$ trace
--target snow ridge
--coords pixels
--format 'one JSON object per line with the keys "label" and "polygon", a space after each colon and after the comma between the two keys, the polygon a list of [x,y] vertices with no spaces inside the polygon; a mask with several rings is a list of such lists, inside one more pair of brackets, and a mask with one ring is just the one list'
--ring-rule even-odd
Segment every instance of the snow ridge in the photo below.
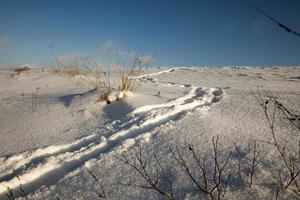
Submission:
{"label": "snow ridge", "polygon": [[174,72],[176,69],[175,68],[172,68],[168,69],[157,72],[146,74],[135,77],[135,78],[139,78],[138,79],[147,77],[160,75],[166,73]]}

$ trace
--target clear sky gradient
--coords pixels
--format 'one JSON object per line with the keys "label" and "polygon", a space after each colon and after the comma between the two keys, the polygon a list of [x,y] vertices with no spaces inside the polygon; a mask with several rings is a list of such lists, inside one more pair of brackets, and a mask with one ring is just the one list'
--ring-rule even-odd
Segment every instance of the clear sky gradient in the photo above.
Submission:
{"label": "clear sky gradient", "polygon": [[300,37],[288,33],[269,20],[258,13],[253,6],[256,5],[274,18],[299,32],[300,28],[300,0],[200,0],[196,1],[188,0],[106,0],[91,1],[65,0],[40,0],[36,1],[28,0],[0,0],[0,64],[37,64],[50,63],[54,56],[69,53],[80,53],[97,54],[101,45],[109,43],[114,45],[121,51],[128,51],[143,54],[157,56],[154,65],[175,66],[206,66],[249,65],[255,66],[266,65],[300,65]]}

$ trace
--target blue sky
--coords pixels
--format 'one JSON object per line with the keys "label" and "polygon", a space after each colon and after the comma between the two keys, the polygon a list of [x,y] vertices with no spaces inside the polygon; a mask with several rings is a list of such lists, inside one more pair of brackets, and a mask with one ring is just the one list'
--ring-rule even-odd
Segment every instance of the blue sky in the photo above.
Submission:
{"label": "blue sky", "polygon": [[55,55],[74,53],[84,53],[95,55],[100,53],[99,49],[102,45],[111,44],[120,51],[157,56],[154,65],[185,66],[264,65],[300,65],[300,38],[286,32],[268,19],[259,14],[254,7],[254,4],[278,20],[300,32],[300,0],[200,0],[196,1],[188,0],[184,1],[166,0],[100,0],[96,1],[58,0],[40,0],[36,1],[28,0],[0,0],[0,64],[37,64],[50,63]]}

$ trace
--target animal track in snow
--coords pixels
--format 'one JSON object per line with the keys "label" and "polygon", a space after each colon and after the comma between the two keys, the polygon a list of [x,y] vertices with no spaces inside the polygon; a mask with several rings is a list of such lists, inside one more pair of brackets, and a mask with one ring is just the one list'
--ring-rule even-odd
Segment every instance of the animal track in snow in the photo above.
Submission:
{"label": "animal track in snow", "polygon": [[[172,87],[186,87],[191,88],[189,92],[183,96],[165,103],[151,105],[147,105],[137,108],[122,119],[114,121],[107,125],[107,129],[111,130],[111,135],[106,138],[97,133],[96,129],[92,135],[77,140],[69,144],[52,146],[29,151],[6,158],[0,158],[0,199],[7,192],[7,188],[14,189],[18,189],[21,183],[25,191],[31,193],[43,185],[49,185],[54,184],[70,172],[81,166],[87,161],[94,158],[100,158],[101,155],[120,149],[126,149],[131,147],[138,142],[147,142],[151,136],[151,131],[158,127],[167,123],[171,120],[175,120],[183,116],[188,112],[198,107],[211,105],[213,103],[218,102],[223,95],[223,90],[219,88],[205,88],[197,87],[187,84],[181,84],[173,83]],[[162,73],[154,73],[140,78],[156,75]]]}

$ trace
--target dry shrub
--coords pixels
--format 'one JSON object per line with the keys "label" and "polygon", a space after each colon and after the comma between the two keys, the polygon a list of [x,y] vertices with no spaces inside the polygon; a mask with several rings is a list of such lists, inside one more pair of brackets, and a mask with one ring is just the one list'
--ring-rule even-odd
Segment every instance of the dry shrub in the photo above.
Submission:
{"label": "dry shrub", "polygon": [[94,57],[88,55],[82,54],[66,54],[64,55],[56,56],[54,63],[55,66],[53,72],[61,74],[66,74],[72,77],[79,76],[77,75],[82,75],[78,81],[81,83],[86,83],[93,86],[96,91],[100,93],[99,100],[106,100],[108,96],[111,91],[111,81],[104,70],[100,62]]}
{"label": "dry shrub", "polygon": [[84,80],[93,86],[100,94],[99,100],[104,100],[108,103],[110,103],[108,99],[109,96],[112,91],[111,83],[111,79],[99,68],[92,69],[94,70],[89,71],[90,78]]}
{"label": "dry shrub", "polygon": [[13,71],[15,72],[11,74],[11,77],[14,77],[21,74],[23,72],[29,71],[32,70],[28,67],[27,66],[23,67],[15,68]]}
{"label": "dry shrub", "polygon": [[137,88],[139,86],[138,77],[141,72],[141,69],[144,68],[148,67],[153,60],[155,58],[151,56],[139,56],[135,58],[132,65],[128,68],[124,68],[122,72],[121,70],[120,76],[121,82],[119,87],[121,92],[122,91],[124,92],[129,91],[134,92]]}
{"label": "dry shrub", "polygon": [[66,70],[65,73],[73,77],[77,76],[78,75],[86,75],[86,72],[83,70],[77,67],[75,68],[71,68]]}
{"label": "dry shrub", "polygon": [[100,190],[98,191],[99,190],[94,191],[98,194],[97,195],[100,199],[104,199],[107,200],[108,198],[108,197],[103,185],[95,174],[95,173],[90,170],[91,169],[86,168],[87,171],[90,176],[92,177],[96,184],[100,186]]}
{"label": "dry shrub", "polygon": [[75,68],[59,69],[54,69],[52,72],[59,74],[65,74],[71,76],[69,77],[74,77],[80,75],[86,76],[87,72],[86,74],[86,71],[77,67],[73,67]]}
{"label": "dry shrub", "polygon": [[[272,185],[271,190],[274,199],[296,198],[300,198],[300,138],[297,143],[287,134],[283,138],[279,136],[279,132],[276,131],[275,124],[280,122],[280,120],[287,120],[295,130],[300,130],[299,125],[295,120],[299,120],[299,114],[292,111],[282,104],[278,99],[271,95],[267,95],[264,98],[258,90],[258,94],[253,94],[262,109],[267,123],[272,140],[266,142],[255,139],[251,139],[248,144],[248,148],[240,147],[234,143],[235,149],[237,153],[237,162],[233,162],[231,158],[232,152],[225,152],[219,148],[219,142],[218,137],[212,139],[213,154],[208,157],[198,153],[193,145],[187,145],[191,156],[185,155],[183,148],[170,148],[172,159],[176,161],[175,164],[181,168],[189,179],[199,192],[205,195],[210,199],[226,199],[227,187],[236,188],[236,192],[252,191],[254,185],[268,189],[268,185]],[[161,170],[162,162],[156,161],[156,169],[152,172],[149,167],[150,160],[145,160],[141,150],[135,155],[135,160],[129,159],[128,156],[124,155],[118,159],[136,171],[138,177],[146,184],[139,184],[130,182],[121,184],[124,185],[149,190],[157,193],[166,199],[176,199],[177,188],[174,192],[173,184],[170,180],[170,174],[174,174],[173,172],[165,173]],[[278,154],[267,160],[262,154],[262,146],[257,142],[262,142],[267,143],[270,147],[269,151],[273,149]],[[160,182],[163,181],[170,184],[169,190],[162,189]],[[265,163],[279,163],[278,166],[267,167]],[[237,165],[237,170],[232,171],[229,166]],[[268,172],[269,176],[263,178],[264,171]],[[238,186],[234,180],[239,180],[242,182]],[[262,171],[264,165],[266,168]],[[278,116],[279,113],[283,118]]]}
{"label": "dry shrub", "polygon": [[90,56],[82,54],[65,54],[67,55],[56,56],[54,63],[55,66],[53,72],[58,73],[66,74],[73,77],[79,75],[86,75],[87,73],[85,69],[88,65],[88,61],[90,57]]}
{"label": "dry shrub", "polygon": [[[153,162],[144,158],[143,152],[140,146],[139,152],[135,154],[135,159],[131,160],[126,154],[122,154],[119,158],[118,156],[117,159],[126,165],[130,166],[137,174],[143,181],[145,183],[135,183],[130,181],[128,182],[121,182],[120,184],[124,186],[134,187],[153,191],[166,199],[170,200],[174,200],[175,198],[174,194],[172,178],[172,174],[171,170],[165,169],[162,164],[160,158],[159,160],[155,153],[153,156],[155,162]],[[163,187],[164,183],[167,184],[167,187]],[[155,167],[154,173],[151,168]]]}
{"label": "dry shrub", "polygon": [[19,184],[19,188],[15,189],[17,190],[12,190],[11,188],[7,187],[7,191],[6,196],[8,200],[14,200],[18,198],[19,197],[20,197],[25,200],[29,200],[28,194],[27,193],[24,189],[19,176],[17,176],[17,177]]}
{"label": "dry shrub", "polygon": [[[178,148],[178,146],[174,149],[170,148],[171,157],[175,164],[185,172],[185,174],[193,184],[198,193],[206,195],[210,200],[219,200],[224,199],[227,191],[227,186],[230,175],[227,171],[227,165],[230,160],[231,152],[224,154],[223,150],[219,149],[219,136],[212,138],[212,144],[213,150],[212,155],[209,159],[206,156],[198,155],[193,145],[188,145],[189,153],[192,157],[190,161],[183,153],[184,149]],[[136,172],[138,177],[143,181],[143,183],[123,182],[121,184],[126,186],[135,187],[148,190],[155,192],[165,199],[172,200],[177,199],[175,193],[173,179],[174,171],[169,168],[171,167],[162,163],[163,159],[158,159],[155,153],[153,156],[155,162],[151,162],[151,159],[146,159],[140,146],[139,152],[135,154],[135,159],[131,159],[125,154],[116,158],[124,164],[128,165]]]}
{"label": "dry shrub", "polygon": [[[73,77],[79,75],[86,76],[81,78],[81,81],[87,83],[91,85],[100,93],[99,100],[104,100],[108,103],[119,99],[124,97],[128,91],[134,92],[139,85],[139,81],[138,77],[143,67],[147,67],[152,62],[153,58],[152,56],[137,56],[128,58],[128,60],[133,60],[127,67],[120,64],[122,59],[118,57],[118,54],[112,53],[107,57],[110,57],[112,64],[105,67],[102,65],[96,57],[91,56],[83,54],[68,54],[55,57],[55,67],[53,71],[57,73],[67,74]],[[112,78],[111,73],[114,68],[117,75],[117,77]]]}
{"label": "dry shrub", "polygon": [[21,73],[22,72],[31,70],[29,67],[25,66],[26,67],[21,67],[14,69],[14,73],[15,72]]}
{"label": "dry shrub", "polygon": [[240,179],[243,187],[246,187],[251,188],[255,183],[255,181],[257,177],[257,169],[258,167],[261,163],[262,159],[261,150],[259,144],[258,144],[256,139],[253,141],[249,141],[248,144],[248,148],[241,148],[235,143],[233,143],[235,147],[238,157],[237,168],[237,172]]}
{"label": "dry shrub", "polygon": [[279,158],[280,167],[277,172],[273,172],[272,175],[276,182],[278,186],[276,194],[276,199],[278,199],[281,193],[287,192],[287,190],[292,192],[298,197],[300,197],[300,139],[295,143],[292,138],[287,135],[284,136],[284,138],[280,136],[275,127],[276,123],[276,119],[280,121],[281,120],[287,120],[292,126],[294,128],[299,131],[300,129],[299,124],[294,122],[300,118],[300,115],[293,112],[282,104],[279,100],[270,93],[265,93],[264,98],[259,89],[256,95],[252,90],[252,95],[256,98],[259,104],[262,109],[269,128],[272,139],[271,145],[275,148]]}
{"label": "dry shrub", "polygon": [[[186,173],[190,180],[196,188],[198,192],[206,195],[212,200],[219,200],[224,199],[227,191],[227,187],[230,174],[225,172],[229,170],[226,167],[230,159],[232,152],[226,153],[224,155],[224,150],[220,151],[219,146],[219,136],[212,138],[212,142],[213,152],[211,158],[206,158],[208,157],[202,155],[198,155],[193,145],[189,144],[189,149],[192,156],[192,161],[189,161],[182,153],[183,150],[178,148],[177,146],[175,150],[170,149],[173,158],[177,163]],[[198,168],[192,168],[191,162],[195,162],[197,167]],[[211,159],[210,164],[208,159]]]}
{"label": "dry shrub", "polygon": [[[117,100],[124,97],[129,91],[133,92],[137,89],[139,85],[139,81],[138,77],[141,72],[141,69],[148,66],[152,61],[154,57],[148,56],[137,56],[129,67],[122,66],[116,62],[112,66],[107,68],[103,67],[97,59],[91,59],[93,58],[88,59],[89,65],[88,69],[88,73],[91,78],[86,80],[91,84],[97,89],[97,91],[101,92],[100,100],[105,100],[108,104],[112,101]],[[112,79],[112,69],[118,76]]]}
{"label": "dry shrub", "polygon": [[139,67],[133,67],[127,70],[127,71],[122,73],[121,76],[120,91],[132,91],[132,92],[136,90],[138,86],[138,79],[134,77],[139,76],[141,68]]}

